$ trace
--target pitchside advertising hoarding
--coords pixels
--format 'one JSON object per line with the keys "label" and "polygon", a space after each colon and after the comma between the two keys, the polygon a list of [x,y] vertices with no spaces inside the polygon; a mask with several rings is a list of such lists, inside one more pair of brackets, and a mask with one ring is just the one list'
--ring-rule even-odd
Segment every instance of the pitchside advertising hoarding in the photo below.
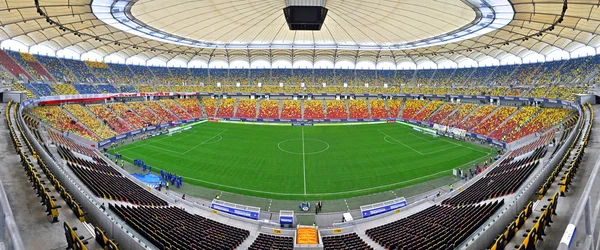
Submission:
{"label": "pitchside advertising hoarding", "polygon": [[191,119],[183,121],[175,122],[171,122],[164,124],[163,124],[156,126],[149,126],[140,130],[138,130],[119,135],[116,136],[99,142],[98,145],[99,148],[118,141],[126,139],[139,134],[142,133],[164,128],[171,127],[180,126],[178,125],[202,121],[204,119],[197,118],[195,119]]}
{"label": "pitchside advertising hoarding", "polygon": [[368,205],[360,206],[362,217],[367,218],[373,216],[386,213],[392,211],[399,212],[399,208],[400,209],[407,206],[407,202],[405,198],[402,197],[383,202]]}
{"label": "pitchside advertising hoarding", "polygon": [[260,212],[260,208],[256,207],[246,206],[214,199],[211,204],[211,209],[229,214],[236,216],[255,220],[259,219]]}

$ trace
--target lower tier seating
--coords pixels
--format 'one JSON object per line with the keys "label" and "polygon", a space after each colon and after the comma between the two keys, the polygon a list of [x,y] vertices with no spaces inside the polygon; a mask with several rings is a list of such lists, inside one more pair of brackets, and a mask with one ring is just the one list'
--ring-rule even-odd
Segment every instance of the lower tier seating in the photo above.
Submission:
{"label": "lower tier seating", "polygon": [[221,98],[219,107],[217,111],[217,117],[230,118],[234,116],[234,112],[236,99],[230,98],[228,99],[222,99]]}
{"label": "lower tier seating", "polygon": [[260,118],[275,119],[279,118],[279,101],[277,100],[264,100],[260,102],[260,108],[258,117]]}
{"label": "lower tier seating", "polygon": [[166,206],[168,203],[148,191],[142,187],[136,184],[128,178],[85,168],[75,164],[67,163],[69,167],[88,188],[97,196],[106,199],[128,202],[136,205],[157,206]]}
{"label": "lower tier seating", "polygon": [[114,212],[130,226],[160,249],[236,249],[249,235],[249,231],[217,222],[195,214],[191,214],[177,207],[168,207],[158,208],[146,207],[114,206],[110,203],[109,208]]}
{"label": "lower tier seating", "polygon": [[[327,118],[330,119],[347,119],[348,117],[346,106],[345,102],[342,100],[327,100],[326,102],[327,114]],[[366,106],[365,109],[366,111]]]}
{"label": "lower tier seating", "polygon": [[304,119],[322,119],[324,118],[324,114],[323,101],[319,100],[308,100],[304,102]]}
{"label": "lower tier seating", "polygon": [[325,237],[322,238],[323,244],[325,250],[339,250],[350,249],[363,250],[367,250],[374,249],[366,243],[355,233],[340,235]]}
{"label": "lower tier seating", "polygon": [[249,250],[292,250],[294,247],[293,237],[278,236],[263,234],[261,233],[255,240],[249,248]]}
{"label": "lower tier seating", "polygon": [[383,100],[370,100],[369,102],[371,113],[371,117],[374,119],[385,119],[389,117],[389,115],[385,105],[385,101]]}
{"label": "lower tier seating", "polygon": [[217,100],[212,98],[203,98],[202,101],[202,105],[203,105],[208,117],[214,117],[215,115]]}
{"label": "lower tier seating", "polygon": [[402,219],[377,227],[366,230],[365,234],[382,246],[387,249],[414,249],[418,250],[423,249],[449,250],[455,248],[478,228],[499,208],[503,206],[503,200],[480,205],[473,205],[458,207],[435,205]]}
{"label": "lower tier seating", "polygon": [[181,99],[176,99],[176,102],[189,114],[194,118],[199,118],[203,117],[202,112],[200,108],[200,104],[198,99],[196,98],[179,98]]}
{"label": "lower tier seating", "polygon": [[302,118],[301,104],[299,100],[283,100],[282,107],[281,115],[281,119],[298,119]]}
{"label": "lower tier seating", "polygon": [[540,164],[537,160],[536,162],[529,163],[518,168],[498,174],[489,174],[483,178],[482,178],[455,196],[445,200],[441,203],[446,205],[461,206],[471,204],[475,204],[483,201],[500,197],[514,193],[527,178],[532,171]]}

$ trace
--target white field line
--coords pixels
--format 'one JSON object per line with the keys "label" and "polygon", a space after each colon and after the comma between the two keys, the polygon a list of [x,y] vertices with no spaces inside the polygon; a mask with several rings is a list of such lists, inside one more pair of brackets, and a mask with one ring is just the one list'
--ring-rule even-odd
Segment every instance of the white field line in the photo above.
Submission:
{"label": "white field line", "polygon": [[417,150],[405,144],[389,135],[384,132],[383,132],[379,130],[377,131],[379,132],[393,140],[406,147],[410,149],[419,154],[424,156],[426,154],[424,154]]}

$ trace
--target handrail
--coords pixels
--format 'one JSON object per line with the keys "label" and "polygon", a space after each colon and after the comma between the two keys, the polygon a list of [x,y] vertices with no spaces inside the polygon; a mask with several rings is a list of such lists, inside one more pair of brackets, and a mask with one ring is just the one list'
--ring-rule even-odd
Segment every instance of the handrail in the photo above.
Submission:
{"label": "handrail", "polygon": [[11,209],[3,186],[0,181],[0,214],[4,216],[4,221],[3,219],[4,226],[0,230],[2,233],[2,237],[0,237],[0,242],[4,242],[5,238],[4,237],[4,227],[7,229],[8,233],[8,241],[6,245],[8,249],[19,250],[25,250],[23,243],[20,233],[17,226]]}
{"label": "handrail", "polygon": [[[586,235],[583,249],[595,250],[594,245],[593,238],[595,222],[597,218],[592,218],[592,211],[590,202],[593,185],[600,169],[600,155],[596,160],[585,187],[575,208],[568,225],[561,239],[561,241],[557,249],[560,250],[565,250],[569,249],[572,240],[575,234],[575,230],[581,219],[585,212],[585,233]],[[589,126],[591,126],[593,122],[590,116],[590,122]],[[591,114],[593,114],[593,110],[590,108]]]}

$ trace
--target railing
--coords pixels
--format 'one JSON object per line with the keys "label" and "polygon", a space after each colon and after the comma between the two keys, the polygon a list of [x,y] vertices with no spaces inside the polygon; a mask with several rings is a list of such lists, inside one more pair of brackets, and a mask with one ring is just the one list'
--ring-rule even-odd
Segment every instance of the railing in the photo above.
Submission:
{"label": "railing", "polygon": [[[595,245],[599,245],[597,241],[595,244],[595,234],[594,230],[597,225],[598,217],[598,211],[591,209],[600,207],[600,196],[592,197],[592,189],[594,185],[600,169],[600,155],[596,160],[593,168],[588,179],[588,181],[575,208],[568,225],[561,239],[561,241],[557,249],[560,250],[566,250],[570,248],[572,240],[577,235],[584,234],[577,238],[584,238],[583,247],[577,249],[592,250],[596,250]],[[584,219],[584,228],[581,230],[576,230],[582,218]],[[590,126],[594,122],[590,120]]]}
{"label": "railing", "polygon": [[3,244],[4,246],[0,246],[0,250],[1,249],[24,250],[25,249],[18,229],[13,216],[6,194],[3,186],[0,181],[0,218],[4,218],[0,220],[0,244]]}

